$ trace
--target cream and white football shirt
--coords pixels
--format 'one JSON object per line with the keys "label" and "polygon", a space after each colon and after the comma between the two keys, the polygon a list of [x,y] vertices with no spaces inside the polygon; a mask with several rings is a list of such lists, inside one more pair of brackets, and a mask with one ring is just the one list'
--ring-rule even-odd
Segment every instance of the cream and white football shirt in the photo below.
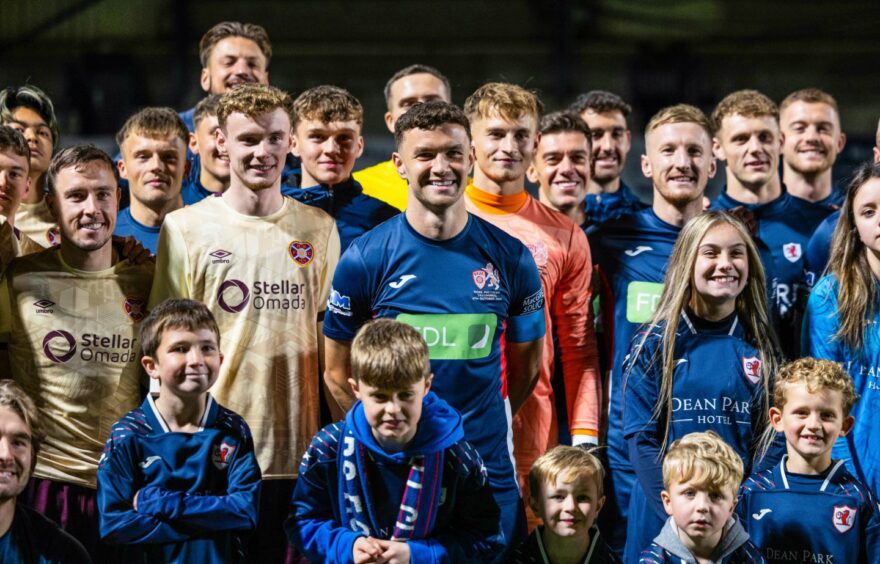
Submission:
{"label": "cream and white football shirt", "polygon": [[32,204],[22,202],[16,214],[15,224],[17,229],[44,248],[56,247],[60,242],[58,227],[45,201],[45,200]]}

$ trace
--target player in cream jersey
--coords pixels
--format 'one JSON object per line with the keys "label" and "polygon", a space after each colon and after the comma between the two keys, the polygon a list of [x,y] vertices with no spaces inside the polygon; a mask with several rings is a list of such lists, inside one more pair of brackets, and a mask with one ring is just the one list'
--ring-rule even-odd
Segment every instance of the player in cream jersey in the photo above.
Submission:
{"label": "player in cream jersey", "polygon": [[156,281],[150,301],[151,305],[173,296],[202,300],[213,312],[221,329],[224,360],[219,378],[212,391],[218,401],[244,417],[251,428],[264,478],[295,478],[298,461],[318,428],[318,320],[322,318],[339,252],[339,239],[332,217],[321,210],[284,197],[281,209],[262,218],[238,213],[221,197],[213,197],[167,215],[160,237]]}

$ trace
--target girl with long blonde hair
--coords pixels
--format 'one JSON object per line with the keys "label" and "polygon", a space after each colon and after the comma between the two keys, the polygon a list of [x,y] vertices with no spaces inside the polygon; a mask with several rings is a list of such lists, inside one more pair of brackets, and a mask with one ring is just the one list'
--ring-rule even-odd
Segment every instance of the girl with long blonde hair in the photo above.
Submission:
{"label": "girl with long blonde hair", "polygon": [[708,211],[692,219],[682,229],[671,256],[659,304],[650,322],[635,336],[625,368],[624,413],[624,433],[631,461],[638,479],[630,501],[626,554],[631,555],[648,545],[662,527],[666,516],[659,498],[663,487],[661,466],[662,456],[668,444],[692,432],[715,430],[742,458],[746,469],[750,468],[761,443],[761,434],[767,426],[770,380],[778,365],[778,346],[768,310],[764,272],[757,248],[743,222],[724,212]]}

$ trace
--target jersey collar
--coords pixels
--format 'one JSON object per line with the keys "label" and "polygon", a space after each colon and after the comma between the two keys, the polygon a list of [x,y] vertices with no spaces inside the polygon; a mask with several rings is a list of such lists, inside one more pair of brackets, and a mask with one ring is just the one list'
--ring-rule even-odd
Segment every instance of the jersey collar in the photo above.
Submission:
{"label": "jersey collar", "polygon": [[[821,486],[819,490],[821,492],[825,491],[839,469],[843,466],[844,462],[843,460],[838,460],[831,468]],[[787,473],[785,467],[788,456],[786,453],[782,458],[779,464],[779,468],[781,479],[784,489],[790,489],[789,486]]]}
{"label": "jersey collar", "polygon": [[[154,421],[164,433],[169,433],[171,432],[167,424],[155,404],[152,394],[147,394],[147,402],[150,416],[151,414]],[[204,430],[208,422],[210,414],[211,414],[216,403],[211,394],[208,393],[205,411],[201,419],[197,432],[200,432]],[[157,428],[153,425],[154,431]]]}

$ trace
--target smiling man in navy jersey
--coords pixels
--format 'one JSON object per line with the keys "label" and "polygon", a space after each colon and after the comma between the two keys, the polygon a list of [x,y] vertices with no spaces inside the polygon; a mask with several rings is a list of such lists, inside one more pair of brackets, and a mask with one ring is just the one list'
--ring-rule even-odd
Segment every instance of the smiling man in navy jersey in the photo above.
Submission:
{"label": "smiling man in navy jersey", "polygon": [[524,515],[511,457],[511,416],[523,404],[537,381],[544,332],[544,297],[538,270],[527,248],[517,240],[466,211],[463,194],[474,158],[470,148],[470,123],[460,108],[445,102],[433,101],[415,105],[396,122],[395,135],[398,150],[392,155],[398,171],[409,182],[409,203],[405,213],[389,220],[356,240],[342,256],[334,277],[325,320],[326,382],[338,404],[346,410],[355,402],[349,387],[351,341],[360,326],[373,317],[392,317],[418,328],[428,343],[435,392],[463,414],[465,437],[475,446],[485,462],[494,496],[502,512],[501,525],[508,547],[525,536]]}
{"label": "smiling man in navy jersey", "polygon": [[602,320],[606,333],[613,335],[607,437],[609,474],[606,487],[607,502],[600,518],[600,527],[614,550],[622,553],[625,541],[627,509],[635,478],[623,436],[623,363],[633,336],[640,325],[650,320],[659,300],[668,259],[683,224],[702,211],[702,200],[706,185],[716,170],[711,144],[711,130],[708,119],[698,108],[682,104],[663,109],[652,117],[646,128],[646,154],[641,157],[642,173],[653,181],[653,207],[604,223],[592,239],[596,244],[595,256],[610,285],[613,296],[613,315]]}

